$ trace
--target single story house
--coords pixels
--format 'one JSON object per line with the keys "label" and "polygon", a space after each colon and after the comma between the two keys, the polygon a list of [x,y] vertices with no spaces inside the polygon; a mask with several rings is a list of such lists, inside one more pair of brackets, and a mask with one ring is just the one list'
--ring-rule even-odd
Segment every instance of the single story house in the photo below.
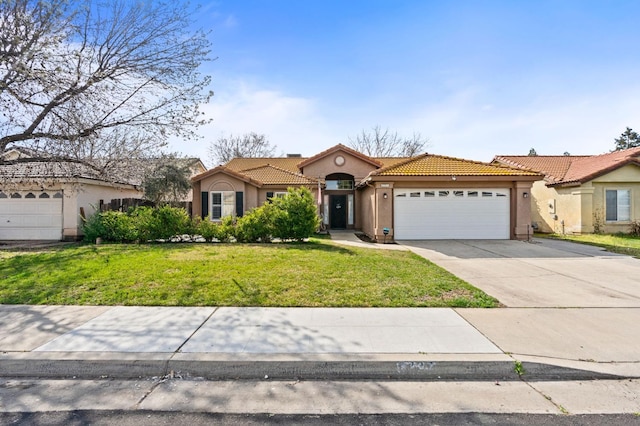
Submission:
{"label": "single story house", "polygon": [[226,164],[209,170],[192,178],[194,196],[193,214],[215,221],[227,215],[239,216],[291,187],[307,186],[313,193],[324,225],[329,229],[350,229],[359,230],[376,241],[423,239],[526,239],[531,231],[529,194],[533,183],[543,177],[538,173],[508,166],[496,165],[437,155],[425,154],[407,158],[384,158],[370,157],[340,144],[307,158],[293,155],[277,158],[234,158]]}
{"label": "single story house", "polygon": [[[4,163],[0,162],[0,240],[81,240],[83,219],[95,213],[102,203],[109,203],[112,199],[142,198],[141,176],[134,176],[115,182],[101,178],[100,173],[94,169],[82,164],[67,162],[37,161],[28,151],[13,149],[1,155]],[[195,175],[207,169],[198,159],[193,166]]]}
{"label": "single story house", "polygon": [[603,232],[608,233],[629,232],[631,222],[640,220],[640,147],[598,155],[582,156],[518,156],[506,155],[496,156],[492,163],[496,165],[505,165],[544,174],[544,180],[533,183],[531,200],[532,220],[534,225],[542,232],[569,233],[586,233]]}

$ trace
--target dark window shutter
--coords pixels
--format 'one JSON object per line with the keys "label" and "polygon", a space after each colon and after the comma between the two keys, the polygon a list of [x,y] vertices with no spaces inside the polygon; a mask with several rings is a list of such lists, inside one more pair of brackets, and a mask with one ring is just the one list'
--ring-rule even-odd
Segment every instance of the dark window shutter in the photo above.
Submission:
{"label": "dark window shutter", "polygon": [[268,191],[266,195],[267,199],[267,202],[271,202],[271,198],[275,197],[274,196],[274,192],[270,191],[269,192]]}
{"label": "dark window shutter", "polygon": [[243,216],[244,208],[243,197],[243,193],[241,190],[240,192],[236,192],[236,213],[237,217],[241,217]]}
{"label": "dark window shutter", "polygon": [[202,199],[201,206],[201,218],[204,219],[208,217],[209,209],[209,193],[207,192],[201,192],[201,201]]}

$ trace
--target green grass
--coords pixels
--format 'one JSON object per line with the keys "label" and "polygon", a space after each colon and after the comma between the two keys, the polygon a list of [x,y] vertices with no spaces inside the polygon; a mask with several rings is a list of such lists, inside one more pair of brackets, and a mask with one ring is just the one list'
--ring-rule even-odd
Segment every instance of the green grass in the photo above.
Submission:
{"label": "green grass", "polygon": [[597,234],[569,235],[551,234],[549,235],[539,235],[543,237],[561,239],[586,244],[602,247],[611,252],[629,255],[640,259],[640,237],[624,234]]}
{"label": "green grass", "polygon": [[441,307],[498,307],[496,300],[428,261],[410,252],[345,247],[326,241],[315,239],[307,243],[254,245],[231,244],[99,245],[78,245],[42,251],[17,253],[0,252],[0,304],[121,305],[170,306],[284,306]]}

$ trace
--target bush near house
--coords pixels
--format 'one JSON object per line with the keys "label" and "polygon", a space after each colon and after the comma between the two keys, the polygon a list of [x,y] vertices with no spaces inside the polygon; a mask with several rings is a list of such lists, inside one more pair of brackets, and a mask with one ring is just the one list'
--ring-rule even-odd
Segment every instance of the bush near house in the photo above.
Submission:
{"label": "bush near house", "polygon": [[125,212],[114,211],[98,212],[89,218],[84,225],[84,240],[93,243],[98,237],[105,241],[121,243],[166,240],[178,235],[200,236],[207,241],[229,242],[234,238],[239,242],[247,243],[258,242],[270,242],[274,239],[301,241],[313,235],[316,231],[320,223],[313,198],[308,188],[290,189],[284,197],[272,199],[272,202],[251,210],[239,218],[226,217],[220,222],[215,223],[208,220],[190,219],[184,209],[167,206],[155,207],[138,207]]}

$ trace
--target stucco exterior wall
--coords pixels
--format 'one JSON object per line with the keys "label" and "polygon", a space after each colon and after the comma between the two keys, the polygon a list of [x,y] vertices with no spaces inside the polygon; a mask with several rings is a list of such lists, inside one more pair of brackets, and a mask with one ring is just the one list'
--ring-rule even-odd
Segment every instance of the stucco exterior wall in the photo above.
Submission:
{"label": "stucco exterior wall", "polygon": [[[608,233],[616,233],[620,232],[627,233],[630,231],[630,224],[632,220],[640,221],[640,167],[633,165],[628,165],[612,172],[594,179],[591,183],[593,187],[593,199],[594,211],[593,216],[596,228],[599,227],[601,232]],[[606,190],[630,190],[631,200],[630,199],[631,207],[630,221],[618,222],[612,222],[606,221]]]}
{"label": "stucco exterior wall", "polygon": [[[393,240],[393,182],[377,182],[359,190],[360,196],[360,208],[358,209],[361,214],[360,225],[362,232],[372,239],[379,242]],[[389,229],[389,234],[385,237],[384,232],[384,228]]]}
{"label": "stucco exterior wall", "polygon": [[117,185],[84,183],[81,185],[66,185],[64,195],[64,219],[63,238],[68,239],[74,239],[82,236],[82,226],[83,222],[80,213],[82,209],[87,218],[96,212],[102,199],[106,204],[113,199],[132,198],[141,198],[144,192],[131,186]]}
{"label": "stucco exterior wall", "polygon": [[536,224],[539,232],[548,233],[570,233],[593,232],[588,229],[592,224],[590,220],[583,221],[583,201],[588,204],[590,197],[590,191],[588,187],[580,188],[566,188],[546,187],[543,182],[537,182],[533,184],[532,193],[532,222]]}
{"label": "stucco exterior wall", "polygon": [[[226,191],[243,192],[244,199],[243,203],[244,211],[247,211],[258,206],[262,203],[259,198],[259,192],[257,187],[237,178],[223,173],[218,173],[211,176],[206,177],[199,182],[199,192]],[[200,216],[202,211],[201,198],[201,194],[194,196],[193,213],[194,216]],[[194,185],[195,190],[198,185]],[[199,201],[196,203],[196,198]]]}
{"label": "stucco exterior wall", "polygon": [[[352,175],[358,181],[364,178],[372,171],[376,169],[375,166],[343,151],[337,151],[326,156],[304,167],[301,173],[306,176],[314,178],[320,178],[324,179],[327,175],[335,173],[342,173]],[[343,165],[337,165],[334,160],[339,156],[344,157],[345,161]]]}
{"label": "stucco exterior wall", "polygon": [[640,167],[633,165],[628,165],[578,186],[570,187],[546,187],[543,181],[535,182],[532,189],[532,221],[536,223],[541,232],[574,234],[600,232],[606,233],[629,232],[630,228],[630,221],[624,222],[606,222],[606,198],[605,194],[607,189],[627,189],[631,191],[631,220],[640,220]]}

